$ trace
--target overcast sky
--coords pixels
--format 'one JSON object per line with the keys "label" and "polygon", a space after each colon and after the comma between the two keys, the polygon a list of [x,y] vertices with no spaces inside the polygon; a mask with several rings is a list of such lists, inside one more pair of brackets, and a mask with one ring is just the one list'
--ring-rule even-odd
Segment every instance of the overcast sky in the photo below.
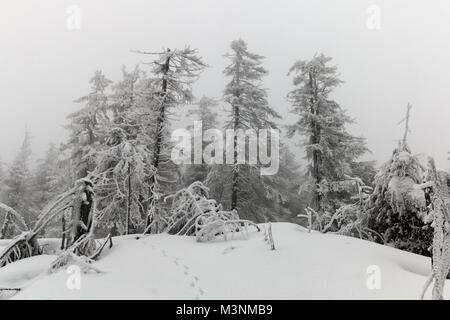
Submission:
{"label": "overcast sky", "polygon": [[[36,157],[41,157],[49,142],[62,142],[68,133],[61,126],[67,122],[65,116],[80,107],[71,101],[89,92],[88,79],[100,68],[112,81],[120,78],[122,63],[132,67],[146,58],[130,52],[131,49],[158,50],[164,47],[181,48],[187,45],[197,48],[204,60],[212,67],[205,71],[195,87],[195,94],[220,98],[226,81],[221,72],[228,62],[221,56],[229,50],[229,42],[240,37],[246,41],[250,50],[266,57],[264,64],[269,73],[264,82],[272,106],[285,117],[283,124],[292,123],[296,118],[290,113],[286,95],[293,87],[286,72],[297,59],[309,59],[317,52],[332,56],[344,83],[332,96],[359,122],[351,128],[352,133],[365,136],[372,153],[369,157],[382,162],[386,161],[402,135],[403,127],[396,124],[404,117],[407,102],[413,105],[409,140],[413,153],[425,153],[436,158],[437,164],[444,169],[450,168],[447,154],[450,146],[450,1],[398,0],[381,1],[289,0],[228,0],[216,1],[184,0],[144,1],[16,0],[0,2],[0,158],[4,161],[11,161],[23,138],[25,124],[33,136],[33,150]],[[66,27],[69,14],[65,11],[69,5],[77,5],[81,10],[81,30],[70,30]],[[380,10],[380,29],[369,29],[367,7],[377,5]]]}

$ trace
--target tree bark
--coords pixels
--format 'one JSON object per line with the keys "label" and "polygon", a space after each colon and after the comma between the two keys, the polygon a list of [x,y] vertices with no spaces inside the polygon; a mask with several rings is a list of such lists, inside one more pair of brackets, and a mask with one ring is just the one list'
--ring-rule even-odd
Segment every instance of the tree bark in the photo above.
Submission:
{"label": "tree bark", "polygon": [[[155,171],[155,175],[158,170],[160,159],[161,148],[163,140],[163,128],[165,120],[165,107],[167,96],[167,85],[168,87],[167,77],[166,77],[169,71],[170,63],[170,56],[168,55],[165,62],[162,66],[163,75],[162,86],[162,90],[160,95],[162,99],[156,126],[156,137],[154,151],[153,166],[156,170]],[[156,181],[155,176],[151,176],[151,187],[150,206],[155,206],[156,202],[155,196],[154,196],[157,190],[155,185]],[[146,222],[146,229],[152,222],[152,217],[149,215]],[[166,51],[170,53],[170,48]]]}
{"label": "tree bark", "polygon": [[[237,159],[237,132],[236,132],[239,127],[239,105],[234,104],[233,109],[233,117],[234,117],[233,121],[234,131],[233,148],[234,153],[233,166],[232,185],[231,208],[231,210],[237,210],[238,195],[239,179]],[[240,83],[240,61],[241,57],[237,53],[236,66],[236,78],[235,78],[237,90],[235,94],[238,101],[240,97],[239,87]]]}
{"label": "tree bark", "polygon": [[[312,173],[313,178],[314,182],[314,194],[311,206],[316,212],[320,212],[320,207],[321,197],[317,189],[321,179],[319,165],[320,167],[320,155],[318,150],[314,149],[312,153],[313,168]],[[309,85],[313,95],[310,99],[311,106],[310,107],[310,112],[315,116],[319,115],[317,96],[317,85],[312,72],[310,70],[309,75]],[[310,139],[310,144],[316,145],[320,143],[320,128],[316,120],[313,117],[311,124],[312,133]]]}
{"label": "tree bark", "polygon": [[128,236],[130,229],[130,215],[131,197],[131,173],[130,164],[128,164],[128,193],[127,204],[126,223],[126,233]]}
{"label": "tree bark", "polygon": [[61,250],[63,250],[65,248],[66,234],[65,235],[66,227],[64,213],[63,213],[61,218],[62,226],[62,235],[61,246]]}

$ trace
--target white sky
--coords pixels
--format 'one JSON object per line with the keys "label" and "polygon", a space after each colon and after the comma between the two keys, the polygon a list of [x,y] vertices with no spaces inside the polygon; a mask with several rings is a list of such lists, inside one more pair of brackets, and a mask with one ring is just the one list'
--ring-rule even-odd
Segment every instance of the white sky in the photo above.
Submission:
{"label": "white sky", "polygon": [[[316,53],[324,53],[334,58],[345,83],[335,92],[334,97],[359,123],[351,128],[353,133],[364,135],[373,154],[369,157],[382,162],[388,159],[404,128],[396,123],[404,117],[407,101],[413,104],[411,124],[410,145],[414,153],[425,153],[435,157],[438,165],[445,169],[450,168],[448,158],[450,131],[450,1],[400,0],[373,1],[357,0],[352,1],[314,0],[305,1],[285,0],[211,0],[117,1],[16,0],[0,2],[0,159],[10,161],[18,149],[27,125],[33,137],[33,149],[36,157],[41,157],[49,142],[62,142],[68,133],[60,126],[67,122],[64,117],[78,107],[71,101],[89,92],[88,80],[96,69],[101,69],[112,81],[120,78],[122,63],[131,67],[145,58],[129,51],[133,49],[158,50],[164,47],[183,47],[187,44],[196,48],[211,67],[205,71],[195,88],[196,96],[206,95],[220,98],[226,81],[221,74],[227,62],[221,55],[229,51],[229,42],[240,37],[247,41],[250,51],[266,56],[265,66],[270,71],[263,84],[269,89],[270,103],[285,117],[284,124],[295,121],[285,97],[292,88],[291,79],[286,76],[289,67],[298,59],[309,59]],[[66,7],[77,4],[81,10],[81,30],[68,30]],[[381,10],[381,29],[371,31],[366,25],[368,5],[378,5]]]}

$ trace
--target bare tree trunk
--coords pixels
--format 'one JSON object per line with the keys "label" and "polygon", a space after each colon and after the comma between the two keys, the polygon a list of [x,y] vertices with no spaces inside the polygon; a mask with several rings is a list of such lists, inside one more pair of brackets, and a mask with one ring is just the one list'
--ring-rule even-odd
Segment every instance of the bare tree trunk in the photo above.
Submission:
{"label": "bare tree trunk", "polygon": [[421,186],[425,189],[429,196],[430,205],[431,211],[429,215],[432,219],[434,231],[433,239],[432,260],[432,274],[423,291],[422,296],[423,297],[429,285],[434,281],[434,285],[432,291],[432,300],[442,300],[444,295],[444,290],[445,282],[450,270],[450,207],[450,191],[448,185],[448,175],[441,174],[437,172],[433,158],[429,157],[428,162],[428,170],[426,176],[426,183]]}
{"label": "bare tree trunk", "polygon": [[[238,194],[239,183],[238,180],[239,176],[237,160],[238,151],[237,140],[237,132],[236,132],[239,127],[239,115],[240,117],[239,109],[239,105],[234,105],[233,110],[234,124],[233,122],[234,130],[233,150],[234,154],[233,166],[232,187],[231,206],[231,210],[237,210]],[[240,78],[240,56],[238,56],[236,63],[236,87],[238,88],[236,94],[237,100],[239,101],[240,94],[239,90]]]}
{"label": "bare tree trunk", "polygon": [[[313,169],[312,174],[314,182],[314,194],[311,206],[316,212],[320,212],[320,207],[321,197],[317,189],[321,179],[319,165],[320,167],[320,155],[318,150],[314,149],[312,157],[313,165]],[[310,99],[311,107],[311,113],[315,116],[319,115],[317,96],[317,86],[315,83],[314,75],[309,71],[309,85],[314,94]],[[312,119],[311,125],[312,133],[310,139],[310,144],[316,145],[320,143],[320,128],[316,120]]]}
{"label": "bare tree trunk", "polygon": [[63,213],[61,218],[62,222],[62,235],[61,246],[61,250],[63,250],[65,248],[66,234],[65,235],[66,227],[64,213]]}
{"label": "bare tree trunk", "polygon": [[128,193],[127,204],[126,223],[126,233],[128,236],[130,229],[130,215],[131,197],[131,173],[130,164],[128,164]]}
{"label": "bare tree trunk", "polygon": [[238,176],[239,178],[237,159],[237,140],[236,129],[238,126],[239,109],[238,107],[234,107],[234,128],[235,126],[234,139],[233,145],[234,151],[233,169],[232,184],[232,189],[231,206],[231,210],[237,209],[237,205],[238,185]]}

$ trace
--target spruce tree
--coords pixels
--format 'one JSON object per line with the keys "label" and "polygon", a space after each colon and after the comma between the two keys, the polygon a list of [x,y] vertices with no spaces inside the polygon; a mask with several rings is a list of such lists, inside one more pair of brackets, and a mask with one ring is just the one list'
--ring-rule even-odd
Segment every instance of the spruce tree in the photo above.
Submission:
{"label": "spruce tree", "polygon": [[3,200],[3,191],[4,187],[3,184],[6,174],[4,167],[4,164],[0,157],[0,202],[4,201]]}
{"label": "spruce tree", "polygon": [[262,79],[267,73],[262,64],[263,56],[249,52],[247,48],[247,44],[241,39],[232,41],[231,46],[232,53],[227,54],[224,56],[232,62],[223,70],[224,76],[231,77],[231,81],[226,86],[224,92],[224,100],[232,106],[229,114],[229,118],[226,124],[226,128],[233,129],[235,133],[233,144],[233,161],[231,179],[231,209],[241,209],[248,210],[253,201],[254,192],[252,179],[258,179],[259,173],[257,168],[246,165],[238,164],[238,139],[236,134],[238,130],[255,129],[255,130],[276,128],[273,118],[279,118],[278,113],[272,108],[268,104],[266,89],[261,86]]}
{"label": "spruce tree", "polygon": [[[199,121],[202,126],[202,130],[201,134],[203,138],[206,130],[218,128],[219,124],[217,120],[218,113],[213,110],[218,107],[218,102],[214,99],[204,96],[196,103],[197,108],[193,109],[189,109],[187,115],[191,117],[195,117],[195,121]],[[193,164],[185,166],[184,181],[185,185],[189,185],[195,181],[199,181],[204,182],[212,165],[204,163],[202,160],[202,164]],[[202,148],[204,150],[205,145],[209,143],[203,139],[201,140],[203,141]],[[191,125],[187,127],[187,130],[192,130],[193,126]]]}
{"label": "spruce tree", "polygon": [[95,149],[100,141],[98,130],[99,125],[103,122],[108,120],[107,110],[108,108],[108,99],[106,91],[108,87],[112,82],[104,76],[101,71],[96,71],[94,75],[89,82],[91,85],[91,92],[87,95],[75,100],[75,102],[85,104],[82,108],[68,116],[70,124],[66,126],[70,131],[70,135],[69,140],[65,148],[70,149],[70,157],[74,171],[75,179],[86,177],[95,167]]}
{"label": "spruce tree", "polygon": [[112,114],[112,119],[99,128],[102,139],[102,143],[96,155],[95,161],[96,167],[93,173],[96,193],[98,198],[97,205],[99,226],[106,232],[113,229],[115,234],[127,234],[138,230],[142,230],[150,196],[150,180],[154,173],[149,145],[151,144],[150,129],[147,125],[150,115],[141,105],[140,100],[146,93],[146,86],[141,83],[144,79],[144,73],[137,67],[129,73],[123,66],[123,79],[112,86],[109,109]]}
{"label": "spruce tree", "polygon": [[412,154],[407,142],[408,127],[411,107],[408,105],[403,138],[399,141],[399,145],[393,150],[391,158],[383,164],[375,177],[374,183],[375,187],[366,204],[366,210],[370,216],[369,224],[370,228],[383,235],[385,243],[400,249],[427,256],[431,255],[433,231],[429,223],[425,222],[423,218],[429,204],[424,192],[417,186],[423,183],[425,169],[417,156]]}
{"label": "spruce tree", "polygon": [[27,129],[25,131],[25,136],[20,149],[13,162],[9,167],[4,183],[4,200],[6,204],[22,215],[25,222],[30,228],[37,217],[37,212],[34,208],[31,193],[31,188],[30,188],[32,176],[29,168],[31,155],[32,155],[31,144],[31,138]]}
{"label": "spruce tree", "polygon": [[[67,162],[61,155],[62,147],[52,143],[46,151],[44,158],[38,160],[36,169],[34,170],[30,184],[30,190],[34,208],[40,212],[59,195],[72,187],[73,176],[70,173],[70,167]],[[61,236],[61,222],[54,220],[45,230],[45,235],[51,237],[57,237]]]}
{"label": "spruce tree", "polygon": [[71,176],[67,174],[66,168],[61,158],[61,149],[62,148],[52,143],[47,150],[44,158],[38,160],[38,164],[34,172],[32,184],[33,194],[33,198],[37,208],[41,210],[56,196],[71,187]]}
{"label": "spruce tree", "polygon": [[318,212],[334,211],[344,203],[338,199],[342,198],[342,181],[345,180],[345,175],[353,175],[352,169],[359,157],[368,151],[363,138],[353,136],[347,131],[346,126],[353,122],[342,107],[330,97],[333,90],[343,82],[338,77],[336,66],[328,66],[331,58],[321,54],[308,61],[299,60],[291,68],[288,74],[294,74],[293,82],[295,89],[288,93],[288,98],[292,104],[292,112],[300,117],[294,124],[288,126],[288,136],[293,137],[297,132],[304,137],[303,142],[306,152],[306,160],[308,161],[307,176],[310,180],[309,186],[304,189],[309,189],[311,195],[310,206]]}

